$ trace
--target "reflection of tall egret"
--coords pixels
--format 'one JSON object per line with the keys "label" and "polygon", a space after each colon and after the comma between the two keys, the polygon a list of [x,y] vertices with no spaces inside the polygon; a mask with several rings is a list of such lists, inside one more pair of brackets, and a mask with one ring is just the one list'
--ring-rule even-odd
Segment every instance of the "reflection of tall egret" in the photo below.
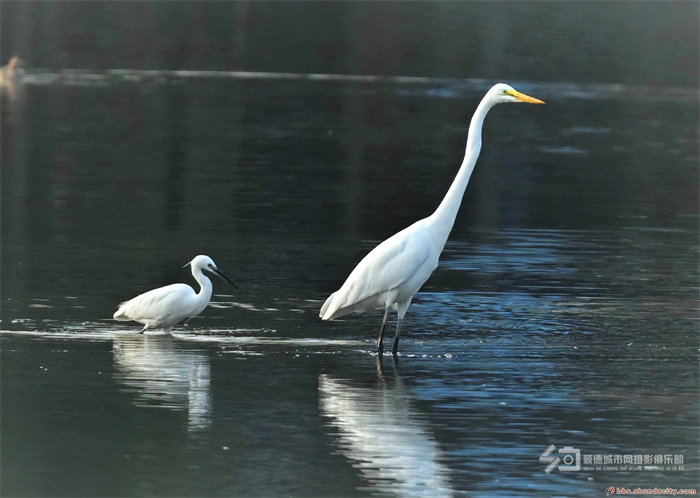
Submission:
{"label": "reflection of tall egret", "polygon": [[453,495],[447,476],[448,468],[440,462],[441,452],[427,425],[410,407],[410,395],[397,376],[396,384],[391,386],[382,380],[376,388],[357,387],[322,373],[319,378],[320,409],[323,414],[331,419],[329,425],[338,431],[338,446],[341,453],[351,460],[352,464],[377,491],[402,497],[428,496],[433,497]]}
{"label": "reflection of tall egret", "polygon": [[174,410],[187,410],[190,430],[205,428],[209,425],[211,409],[210,378],[210,366],[209,357],[205,352],[186,348],[187,344],[168,336],[129,335],[115,338],[113,351],[115,364],[117,371],[116,378],[125,386],[123,390],[137,394],[133,402],[139,406],[162,407]]}
{"label": "reflection of tall egret", "polygon": [[413,297],[437,267],[440,256],[452,228],[466,188],[481,149],[481,130],[486,115],[495,104],[522,102],[540,104],[544,102],[525,95],[504,84],[497,84],[488,91],[474,113],[469,128],[465,157],[456,177],[444,198],[434,213],[428,217],[418,221],[381,243],[361,260],[338,291],[330,295],[320,310],[320,317],[324,320],[331,320],[355,311],[383,308],[385,312],[377,343],[377,350],[381,355],[384,331],[389,310],[394,309],[399,314],[392,351],[396,356],[402,321],[411,303]]}
{"label": "reflection of tall egret", "polygon": [[120,304],[118,309],[112,318],[122,321],[135,321],[145,325],[141,332],[151,328],[160,329],[166,333],[170,333],[173,327],[181,321],[195,316],[202,312],[209,302],[212,294],[213,289],[211,281],[203,274],[203,270],[215,273],[235,287],[235,284],[218,269],[212,259],[204,255],[199,255],[186,265],[191,265],[192,274],[200,286],[200,290],[197,294],[188,284],[174,284],[151,290]]}

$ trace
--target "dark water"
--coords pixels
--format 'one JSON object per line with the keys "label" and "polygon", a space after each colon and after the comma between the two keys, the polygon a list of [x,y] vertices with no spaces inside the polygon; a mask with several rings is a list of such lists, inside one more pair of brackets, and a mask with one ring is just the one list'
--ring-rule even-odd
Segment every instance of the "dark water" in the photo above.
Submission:
{"label": "dark water", "polygon": [[[323,77],[304,72],[373,74],[371,61],[321,72],[310,60],[266,73],[216,71],[271,68],[172,65],[212,71],[118,71],[106,58],[84,70],[29,70],[25,85],[2,99],[1,272],[2,496],[602,496],[607,487],[697,487],[700,434],[698,303],[699,262],[698,95],[679,72],[670,71],[668,84],[621,75],[630,84],[603,84],[591,73],[558,83],[530,77],[508,81],[519,90],[547,101],[547,106],[498,106],[489,113],[484,130],[484,147],[439,268],[416,297],[405,321],[400,358],[379,360],[372,350],[382,312],[371,312],[324,324],[316,317],[321,304],[372,246],[436,208],[462,160],[468,120],[492,80],[435,78],[455,75],[438,71],[421,78]],[[179,281],[194,283],[183,265],[197,254],[208,254],[240,287],[236,290],[217,279],[212,305],[170,336],[139,335],[140,325],[113,322],[116,304],[148,289]],[[581,470],[546,470],[538,457],[550,444],[580,450]],[[89,57],[74,50],[93,38],[71,38],[58,54],[36,49],[37,58]],[[15,9],[42,10],[55,2],[3,7],[3,23]],[[652,45],[627,33],[611,53],[630,44]],[[64,10],[49,19],[64,27]],[[520,16],[526,3],[492,3],[513,6]],[[397,66],[385,74],[416,74]],[[418,60],[428,67],[428,53],[420,50]],[[68,3],[89,12],[93,3]],[[414,7],[403,6],[410,26]]]}
{"label": "dark water", "polygon": [[[316,317],[321,303],[372,245],[431,210],[445,193],[461,157],[468,116],[487,86],[478,83],[325,81],[267,78],[65,74],[60,80],[38,75],[26,85],[22,103],[3,110],[2,255],[2,493],[9,495],[287,495],[298,496],[601,495],[607,486],[695,486],[698,475],[698,260],[697,101],[694,93],[659,94],[647,89],[514,83],[519,89],[547,100],[548,106],[498,106],[487,118],[484,150],[441,265],[409,310],[400,359],[379,364],[372,350],[381,315],[372,313],[323,324]],[[138,326],[110,320],[116,303],[157,285],[192,280],[181,265],[197,253],[207,253],[241,285],[237,291],[217,280],[213,305],[170,337],[137,335]],[[577,448],[584,455],[682,455],[684,465],[634,471],[594,470],[546,472],[538,457],[550,443]]]}

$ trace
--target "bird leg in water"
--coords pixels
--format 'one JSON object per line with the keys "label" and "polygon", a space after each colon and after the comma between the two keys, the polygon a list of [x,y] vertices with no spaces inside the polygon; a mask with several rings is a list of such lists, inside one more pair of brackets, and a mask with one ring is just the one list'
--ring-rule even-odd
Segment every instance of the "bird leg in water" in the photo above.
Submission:
{"label": "bird leg in water", "polygon": [[399,340],[402,322],[402,318],[403,317],[399,316],[397,324],[395,336],[392,349],[392,355],[395,356],[397,355]]}
{"label": "bird leg in water", "polygon": [[378,356],[382,356],[383,352],[383,340],[389,309],[388,306],[385,310],[385,312],[380,330],[377,342],[377,350]]}

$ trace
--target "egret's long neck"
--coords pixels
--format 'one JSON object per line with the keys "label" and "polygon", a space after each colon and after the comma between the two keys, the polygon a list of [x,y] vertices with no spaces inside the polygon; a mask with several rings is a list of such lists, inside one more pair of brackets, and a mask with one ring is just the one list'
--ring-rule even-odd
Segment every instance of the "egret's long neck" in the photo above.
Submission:
{"label": "egret's long neck", "polygon": [[194,267],[192,272],[193,276],[200,286],[200,290],[197,294],[198,301],[203,302],[205,307],[209,301],[211,297],[213,289],[212,282],[208,277],[204,275],[201,269],[194,269]]}
{"label": "egret's long neck", "polygon": [[455,221],[461,202],[481,149],[481,138],[482,128],[485,116],[495,103],[486,96],[478,106],[471,120],[469,128],[465,155],[461,166],[446,195],[436,210],[428,219],[433,236],[441,251],[444,246]]}

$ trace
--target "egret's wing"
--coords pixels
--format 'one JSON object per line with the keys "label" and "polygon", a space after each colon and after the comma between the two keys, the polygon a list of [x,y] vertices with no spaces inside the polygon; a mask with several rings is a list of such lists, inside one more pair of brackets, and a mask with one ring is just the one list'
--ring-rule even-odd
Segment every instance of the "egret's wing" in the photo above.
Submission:
{"label": "egret's wing", "polygon": [[[383,242],[369,253],[356,267],[349,276],[341,288],[330,297],[321,310],[322,318],[329,319],[339,315],[339,311],[352,307],[357,304],[397,288],[409,282],[416,274],[424,269],[430,254],[431,246],[417,234],[410,233],[405,230],[395,235]],[[430,268],[427,274],[431,273],[434,268]]]}
{"label": "egret's wing", "polygon": [[350,285],[348,296],[349,302],[357,302],[378,294],[395,289],[410,280],[414,274],[427,260],[429,253],[429,248],[422,244],[417,244],[410,240],[403,240],[401,244],[384,247],[379,246],[362,260],[348,278]]}
{"label": "egret's wing", "polygon": [[121,304],[117,313],[121,316],[125,316],[132,320],[137,321],[143,319],[152,320],[158,322],[168,318],[173,318],[181,314],[181,319],[188,317],[189,306],[183,306],[194,294],[193,289],[187,285],[183,284],[174,284],[149,291]]}

